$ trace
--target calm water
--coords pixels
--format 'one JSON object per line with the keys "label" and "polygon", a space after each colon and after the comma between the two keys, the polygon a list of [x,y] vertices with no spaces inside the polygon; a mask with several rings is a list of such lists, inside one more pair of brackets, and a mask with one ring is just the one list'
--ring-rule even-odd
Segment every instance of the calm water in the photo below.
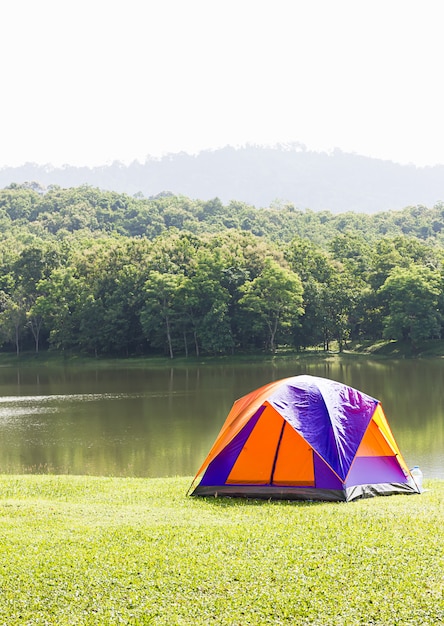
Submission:
{"label": "calm water", "polygon": [[444,360],[394,361],[381,362],[333,357],[325,360],[297,360],[278,364],[223,366],[206,365],[168,369],[63,367],[56,369],[42,368],[0,368],[0,472],[43,472],[104,475],[148,476],[194,475],[206,455],[235,399],[268,382],[289,376],[307,373],[342,381],[380,399],[404,458],[410,466],[420,465],[426,477],[444,478]]}

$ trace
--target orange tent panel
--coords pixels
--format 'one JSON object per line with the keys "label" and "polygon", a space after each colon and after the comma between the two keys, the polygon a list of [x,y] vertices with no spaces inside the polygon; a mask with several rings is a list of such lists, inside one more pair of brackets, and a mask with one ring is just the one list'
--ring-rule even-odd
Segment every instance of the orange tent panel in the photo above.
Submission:
{"label": "orange tent panel", "polygon": [[374,420],[372,419],[359,446],[356,456],[359,457],[384,456],[393,456],[394,452],[384,437],[382,437],[379,429]]}
{"label": "orange tent panel", "polygon": [[273,477],[273,484],[282,486],[286,485],[293,486],[314,486],[315,482],[313,456],[313,450],[305,440],[286,422],[279,450]]}
{"label": "orange tent panel", "polygon": [[277,446],[279,441],[284,423],[282,416],[277,413],[268,403],[266,407],[246,442],[235,463],[227,479],[227,484],[269,484],[271,480]]}
{"label": "orange tent panel", "polygon": [[380,430],[388,444],[391,448],[396,456],[401,467],[409,474],[410,472],[406,462],[403,458],[399,448],[392,433],[391,429],[389,425],[381,404],[378,404],[374,413],[373,418],[374,421]]}

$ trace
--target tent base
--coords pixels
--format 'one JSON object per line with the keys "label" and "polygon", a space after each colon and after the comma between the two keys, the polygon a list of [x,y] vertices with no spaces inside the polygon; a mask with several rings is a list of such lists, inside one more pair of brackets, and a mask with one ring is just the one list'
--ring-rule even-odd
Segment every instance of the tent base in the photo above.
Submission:
{"label": "tent base", "polygon": [[346,501],[346,496],[344,490],[336,490],[320,489],[305,487],[296,488],[292,487],[278,487],[270,485],[233,485],[211,486],[202,486],[198,485],[190,495],[195,496],[234,497],[243,497],[253,499],[294,500]]}
{"label": "tent base", "polygon": [[191,496],[210,497],[240,497],[254,499],[287,500],[318,501],[349,501],[377,496],[384,496],[400,494],[408,494],[421,493],[413,482],[409,480],[405,483],[384,483],[352,486],[343,490],[334,490],[303,487],[278,487],[270,485],[228,485],[214,486],[198,485],[191,494]]}
{"label": "tent base", "polygon": [[357,499],[367,498],[377,496],[385,496],[401,494],[418,494],[422,492],[420,490],[412,479],[408,477],[405,483],[383,483],[359,485],[352,486],[346,489],[346,500],[351,501]]}

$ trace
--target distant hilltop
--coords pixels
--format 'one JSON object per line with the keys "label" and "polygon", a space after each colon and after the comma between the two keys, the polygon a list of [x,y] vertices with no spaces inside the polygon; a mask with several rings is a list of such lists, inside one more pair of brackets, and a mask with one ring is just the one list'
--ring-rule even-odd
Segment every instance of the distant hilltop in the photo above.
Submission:
{"label": "distant hilltop", "polygon": [[331,153],[309,151],[303,146],[295,144],[270,147],[250,145],[240,148],[228,147],[200,152],[197,156],[184,153],[170,154],[158,159],[149,158],[143,163],[135,161],[128,166],[118,162],[98,167],[52,166],[29,163],[19,167],[5,167],[0,169],[0,188],[6,187],[12,183],[36,182],[44,188],[54,184],[66,188],[87,184],[105,190],[150,197],[166,192],[203,200],[218,198],[225,204],[235,199],[257,207],[268,207],[277,202],[290,203],[299,209],[327,210],[337,214],[348,211],[371,213],[421,204],[429,207],[444,200],[444,165],[420,168],[413,165],[402,165],[389,161],[371,158],[336,150]]}

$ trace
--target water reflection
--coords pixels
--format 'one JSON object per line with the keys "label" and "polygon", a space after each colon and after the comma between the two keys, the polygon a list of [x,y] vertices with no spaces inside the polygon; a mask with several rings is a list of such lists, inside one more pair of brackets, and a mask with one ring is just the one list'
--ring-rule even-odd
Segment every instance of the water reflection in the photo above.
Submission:
{"label": "water reflection", "polygon": [[208,452],[234,400],[267,382],[289,376],[305,373],[331,378],[349,384],[381,400],[399,445],[409,465],[419,464],[427,477],[444,477],[444,392],[442,384],[444,363],[440,361],[376,361],[331,357],[326,359],[278,360],[265,364],[207,365],[166,369],[142,368],[108,368],[92,369],[71,367],[51,368],[1,368],[0,373],[0,472],[45,472],[106,475],[162,476],[171,475],[192,475]]}

